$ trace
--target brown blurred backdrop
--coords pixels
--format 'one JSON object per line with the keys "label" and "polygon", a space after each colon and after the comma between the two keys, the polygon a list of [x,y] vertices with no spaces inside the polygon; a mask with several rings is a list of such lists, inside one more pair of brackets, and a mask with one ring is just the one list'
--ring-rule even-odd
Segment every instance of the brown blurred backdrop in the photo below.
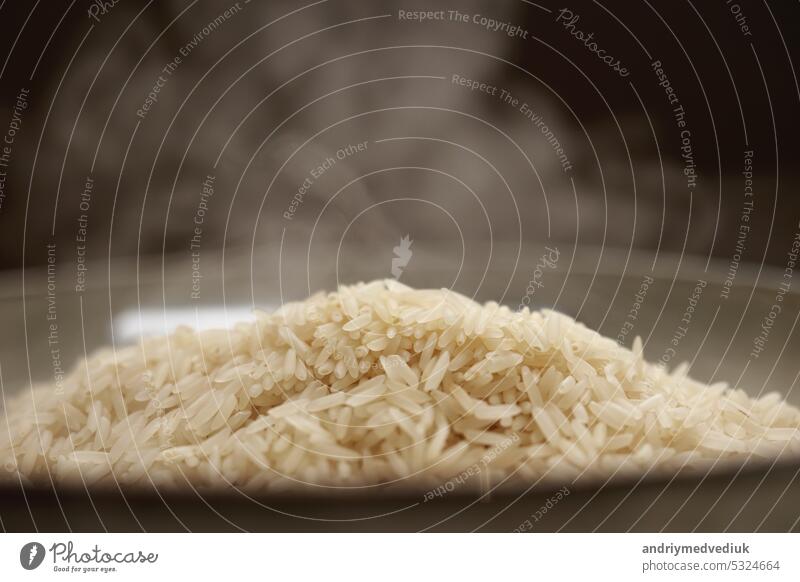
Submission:
{"label": "brown blurred backdrop", "polygon": [[[729,259],[735,251],[744,198],[744,151],[753,150],[754,207],[743,259],[782,265],[800,215],[797,163],[798,85],[790,60],[797,55],[799,24],[797,3],[721,2],[571,3],[572,21],[550,2],[316,2],[85,2],[8,0],[0,10],[0,52],[3,56],[0,108],[0,134],[17,121],[0,210],[0,267],[9,269],[46,262],[48,241],[57,243],[60,261],[190,253],[198,215],[202,211],[202,248],[337,247],[341,242],[387,253],[407,234],[417,251],[487,261],[490,241],[528,241],[682,252]],[[680,129],[652,62],[659,61],[685,113],[697,183],[687,187]],[[598,58],[576,32],[592,33],[597,48],[623,62],[630,74],[623,78]],[[366,147],[344,155],[303,188],[312,171],[343,148],[361,143]],[[420,8],[444,13],[421,23],[405,15]],[[454,75],[477,83],[475,91],[452,80]],[[21,91],[25,91],[27,109],[14,111]],[[213,194],[203,195],[203,183],[212,176]],[[523,102],[536,120],[524,116]]]}

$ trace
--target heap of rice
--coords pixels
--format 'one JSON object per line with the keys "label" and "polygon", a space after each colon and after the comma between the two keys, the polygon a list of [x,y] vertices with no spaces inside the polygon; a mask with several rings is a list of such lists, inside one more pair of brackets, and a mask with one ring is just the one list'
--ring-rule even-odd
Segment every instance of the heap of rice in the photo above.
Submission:
{"label": "heap of rice", "polygon": [[644,361],[638,339],[633,352],[556,312],[516,312],[495,303],[480,304],[449,290],[415,290],[393,281],[375,281],[317,295],[231,329],[197,333],[188,329],[122,349],[97,353],[74,369],[60,394],[50,385],[26,391],[8,406],[0,440],[0,457],[8,478],[69,480],[87,484],[101,483],[213,486],[227,484],[263,490],[298,483],[349,485],[413,479],[434,482],[481,474],[480,480],[564,478],[666,467],[670,470],[727,460],[800,453],[800,412],[774,393],[755,400],[722,384],[706,385],[686,377],[685,367],[672,373]]}

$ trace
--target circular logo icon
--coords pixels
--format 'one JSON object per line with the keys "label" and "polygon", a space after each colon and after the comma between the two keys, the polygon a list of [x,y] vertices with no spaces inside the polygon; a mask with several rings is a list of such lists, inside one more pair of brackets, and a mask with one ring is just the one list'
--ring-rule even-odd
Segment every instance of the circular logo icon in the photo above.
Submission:
{"label": "circular logo icon", "polygon": [[32,570],[40,566],[44,559],[45,555],[45,549],[43,545],[37,542],[30,542],[23,546],[20,552],[20,562],[23,568],[27,570]]}

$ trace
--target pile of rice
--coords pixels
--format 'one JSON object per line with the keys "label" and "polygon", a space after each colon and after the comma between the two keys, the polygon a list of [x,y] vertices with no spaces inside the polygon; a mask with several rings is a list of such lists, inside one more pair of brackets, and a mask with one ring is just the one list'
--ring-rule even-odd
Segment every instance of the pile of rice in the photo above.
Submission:
{"label": "pile of rice", "polygon": [[230,329],[198,333],[188,329],[117,350],[100,352],[75,367],[58,394],[54,386],[40,386],[19,395],[4,411],[8,427],[0,427],[0,457],[6,478],[101,483],[213,486],[228,485],[265,490],[301,483],[351,485],[402,481],[439,482],[465,475],[494,483],[507,477],[535,480],[667,468],[704,467],[713,462],[800,453],[800,412],[773,393],[755,400],[722,384],[707,385],[687,378],[685,366],[672,373],[642,360],[640,340],[631,351],[554,311],[517,312],[495,303],[480,304],[449,290],[415,290],[390,280],[339,288],[337,293],[319,294]]}

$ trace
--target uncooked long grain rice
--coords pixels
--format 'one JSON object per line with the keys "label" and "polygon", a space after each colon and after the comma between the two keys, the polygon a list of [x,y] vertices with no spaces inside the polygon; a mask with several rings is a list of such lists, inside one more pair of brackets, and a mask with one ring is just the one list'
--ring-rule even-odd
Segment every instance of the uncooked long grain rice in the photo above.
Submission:
{"label": "uncooked long grain rice", "polygon": [[75,368],[59,392],[50,384],[25,391],[11,402],[4,414],[7,427],[0,427],[0,455],[6,478],[41,479],[48,475],[66,481],[175,484],[187,478],[196,486],[234,485],[262,489],[298,481],[338,484],[361,484],[406,479],[447,479],[491,456],[491,475],[532,480],[544,477],[567,478],[582,474],[606,476],[618,470],[646,471],[653,467],[672,470],[727,460],[800,453],[800,412],[773,393],[756,400],[720,384],[710,386],[687,378],[685,366],[672,373],[642,360],[640,341],[630,350],[553,311],[516,312],[492,302],[483,306],[449,290],[414,290],[391,280],[340,288],[337,293],[319,294],[231,329],[196,333],[188,329],[118,350],[99,352]]}

